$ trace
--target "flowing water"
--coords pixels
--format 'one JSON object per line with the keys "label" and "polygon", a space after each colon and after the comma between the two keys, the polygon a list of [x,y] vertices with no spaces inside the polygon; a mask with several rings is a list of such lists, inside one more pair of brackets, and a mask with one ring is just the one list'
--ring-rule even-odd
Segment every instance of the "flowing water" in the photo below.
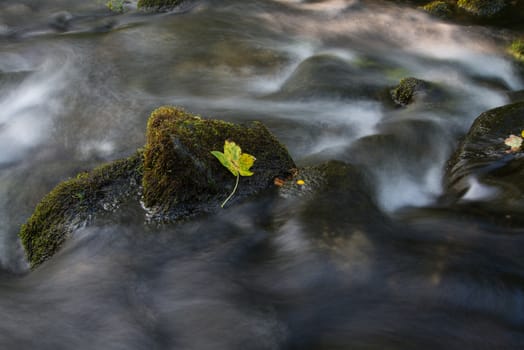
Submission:
{"label": "flowing water", "polygon": [[[439,200],[445,164],[461,136],[481,112],[510,102],[507,92],[523,89],[523,80],[504,50],[506,30],[441,22],[415,9],[387,2],[348,0],[301,1],[283,0],[231,0],[190,2],[176,11],[158,14],[128,12],[114,16],[97,1],[0,1],[0,315],[0,349],[524,349],[524,230],[497,226],[479,217],[461,220],[451,213],[422,210]],[[113,215],[100,218],[92,225],[78,230],[55,257],[30,273],[16,234],[41,198],[61,181],[100,164],[129,155],[144,144],[145,124],[152,109],[164,104],[180,105],[192,112],[236,122],[261,120],[288,148],[299,167],[336,158],[356,165],[369,173],[370,194],[381,211],[359,210],[355,199],[335,191],[314,202],[304,197],[277,200],[269,195],[193,221],[157,228],[146,223],[144,210],[131,204]],[[408,75],[436,83],[448,93],[442,102],[394,108],[369,91],[386,91]],[[498,193],[474,180],[464,200],[489,200]],[[326,62],[335,72],[311,76],[304,68],[308,62]]]}

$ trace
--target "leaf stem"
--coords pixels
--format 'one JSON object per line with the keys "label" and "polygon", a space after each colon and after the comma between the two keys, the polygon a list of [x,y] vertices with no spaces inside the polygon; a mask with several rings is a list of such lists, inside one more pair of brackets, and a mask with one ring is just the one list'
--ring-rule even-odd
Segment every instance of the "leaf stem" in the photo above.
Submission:
{"label": "leaf stem", "polygon": [[239,180],[240,175],[238,174],[237,173],[236,182],[233,191],[231,193],[225,200],[221,205],[221,208],[225,207],[224,206],[234,194],[238,186]]}

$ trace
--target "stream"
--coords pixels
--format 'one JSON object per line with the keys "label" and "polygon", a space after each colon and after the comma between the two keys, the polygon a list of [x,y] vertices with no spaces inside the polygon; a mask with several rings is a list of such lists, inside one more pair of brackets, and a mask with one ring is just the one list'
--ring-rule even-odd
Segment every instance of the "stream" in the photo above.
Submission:
{"label": "stream", "polygon": [[[405,4],[376,0],[223,0],[191,1],[169,13],[145,13],[131,8],[121,14],[113,13],[97,0],[0,0],[0,337],[0,349],[353,349],[524,349],[524,229],[497,225],[478,216],[464,219],[447,210],[428,210],[443,194],[444,166],[479,113],[511,102],[511,93],[524,89],[524,76],[504,50],[509,29],[445,22]],[[262,121],[287,148],[299,167],[335,159],[352,164],[365,171],[378,212],[359,209],[354,199],[334,191],[316,203],[305,197],[276,200],[269,195],[187,221],[158,227],[147,223],[145,210],[133,204],[77,230],[56,256],[31,272],[18,237],[20,226],[28,219],[38,202],[60,182],[109,161],[127,157],[144,145],[146,124],[150,112],[160,105],[175,105],[202,116],[236,122]],[[415,77],[437,84],[446,94],[438,103],[418,103],[401,108],[385,102],[382,92],[396,86],[403,77]],[[470,179],[472,185],[462,199],[488,201],[497,196],[497,190]]]}

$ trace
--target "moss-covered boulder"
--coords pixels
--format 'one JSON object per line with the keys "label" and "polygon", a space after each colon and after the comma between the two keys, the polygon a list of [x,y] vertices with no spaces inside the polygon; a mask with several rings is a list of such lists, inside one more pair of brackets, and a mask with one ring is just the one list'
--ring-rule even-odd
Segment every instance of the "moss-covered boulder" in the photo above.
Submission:
{"label": "moss-covered boulder", "polygon": [[232,190],[235,184],[235,177],[212,155],[211,151],[223,151],[225,140],[234,141],[243,151],[256,157],[256,161],[251,169],[253,176],[241,178],[235,195],[229,203],[240,200],[273,186],[273,180],[277,177],[287,177],[295,165],[285,147],[259,122],[254,122],[249,125],[238,125],[218,120],[204,119],[174,107],[161,107],[153,112],[148,122],[147,131],[147,139],[144,154],[143,200],[153,218],[161,220],[172,220],[193,215],[197,213],[215,210]]}
{"label": "moss-covered boulder", "polygon": [[422,9],[434,16],[445,19],[450,19],[453,14],[454,11],[453,6],[448,3],[444,1],[437,0],[429,3],[423,6]]}
{"label": "moss-covered boulder", "polygon": [[139,0],[136,6],[140,9],[159,10],[159,11],[172,9],[173,8],[188,0]]}
{"label": "moss-covered boulder", "polygon": [[112,211],[127,197],[138,194],[141,180],[142,154],[138,153],[128,158],[113,162],[77,176],[61,183],[42,199],[29,219],[22,227],[19,235],[26,252],[27,258],[32,267],[39,265],[50,257],[57,251],[74,229],[85,224],[98,214],[105,211]]}
{"label": "moss-covered boulder", "polygon": [[243,152],[256,156],[256,161],[250,170],[255,174],[248,177],[242,177],[235,195],[230,203],[237,201],[272,187],[275,178],[288,178],[296,166],[287,151],[261,123],[255,122],[248,125],[238,125],[218,120],[203,119],[175,107],[162,107],[155,110],[150,116],[147,127],[147,140],[145,149],[128,158],[104,165],[59,184],[38,204],[33,214],[21,228],[19,235],[32,268],[37,266],[52,256],[75,229],[90,222],[100,214],[114,212],[123,202],[137,204],[142,200],[152,218],[162,221],[173,221],[189,217],[198,213],[215,211],[235,186],[235,178],[210,152],[215,150],[222,151],[226,140],[234,141],[241,147]]}
{"label": "moss-covered boulder", "polygon": [[457,5],[458,7],[475,16],[480,17],[484,17],[488,18],[500,14],[504,10],[507,5],[505,0],[458,0]]}
{"label": "moss-covered boulder", "polygon": [[490,201],[490,205],[508,213],[515,210],[524,212],[524,153],[522,149],[512,153],[504,141],[512,134],[519,136],[524,128],[524,101],[512,104],[490,110],[481,114],[475,121],[458,148],[449,161],[446,172],[445,183],[447,191],[447,199],[453,201],[460,200],[465,194],[467,199],[472,184],[477,182],[490,187],[495,190],[496,194]]}
{"label": "moss-covered boulder", "polygon": [[399,84],[397,86],[390,90],[391,98],[393,99],[394,103],[400,106],[406,106],[415,102],[430,103],[436,103],[443,102],[445,98],[445,94],[443,90],[435,84],[419,79],[412,77],[408,77],[400,80]]}

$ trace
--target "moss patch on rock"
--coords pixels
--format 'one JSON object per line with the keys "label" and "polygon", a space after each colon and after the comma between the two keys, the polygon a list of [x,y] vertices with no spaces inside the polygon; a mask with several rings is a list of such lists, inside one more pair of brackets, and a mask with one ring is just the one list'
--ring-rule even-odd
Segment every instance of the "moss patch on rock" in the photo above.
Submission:
{"label": "moss patch on rock", "polygon": [[285,147],[259,122],[254,122],[249,125],[239,125],[219,120],[203,119],[179,108],[167,106],[156,109],[151,115],[148,122],[144,156],[143,201],[153,217],[159,220],[175,220],[182,217],[187,217],[197,213],[215,210],[231,191],[235,183],[235,179],[210,152],[223,150],[225,140],[234,141],[243,151],[256,157],[256,161],[251,169],[253,176],[241,178],[237,192],[230,203],[257,193],[272,186],[275,177],[286,177],[295,165]]}
{"label": "moss patch on rock", "polygon": [[137,4],[137,8],[161,10],[174,8],[176,6],[180,4],[186,0],[139,0]]}
{"label": "moss patch on rock", "polygon": [[453,13],[453,7],[448,3],[447,2],[438,0],[439,1],[434,1],[427,4],[422,7],[422,9],[434,16],[445,19],[447,19],[451,17]]}
{"label": "moss patch on rock", "polygon": [[402,106],[406,106],[414,102],[418,102],[418,101],[431,103],[442,102],[445,96],[446,95],[442,89],[435,84],[419,79],[412,77],[408,77],[400,80],[399,84],[389,91],[395,104]]}
{"label": "moss patch on rock", "polygon": [[35,267],[49,258],[59,249],[73,229],[85,224],[98,213],[112,210],[123,198],[137,192],[141,179],[142,156],[139,152],[131,157],[101,166],[89,172],[81,173],[74,178],[65,181],[56,186],[50,193],[45,196],[37,206],[33,214],[21,228],[19,235],[31,267]]}
{"label": "moss patch on rock", "polygon": [[485,17],[487,18],[492,17],[502,12],[507,5],[504,0],[458,0],[457,6],[462,9],[469,13],[478,17]]}
{"label": "moss patch on rock", "polygon": [[521,62],[524,63],[524,40],[517,40],[513,41],[509,48],[509,51],[511,55]]}

